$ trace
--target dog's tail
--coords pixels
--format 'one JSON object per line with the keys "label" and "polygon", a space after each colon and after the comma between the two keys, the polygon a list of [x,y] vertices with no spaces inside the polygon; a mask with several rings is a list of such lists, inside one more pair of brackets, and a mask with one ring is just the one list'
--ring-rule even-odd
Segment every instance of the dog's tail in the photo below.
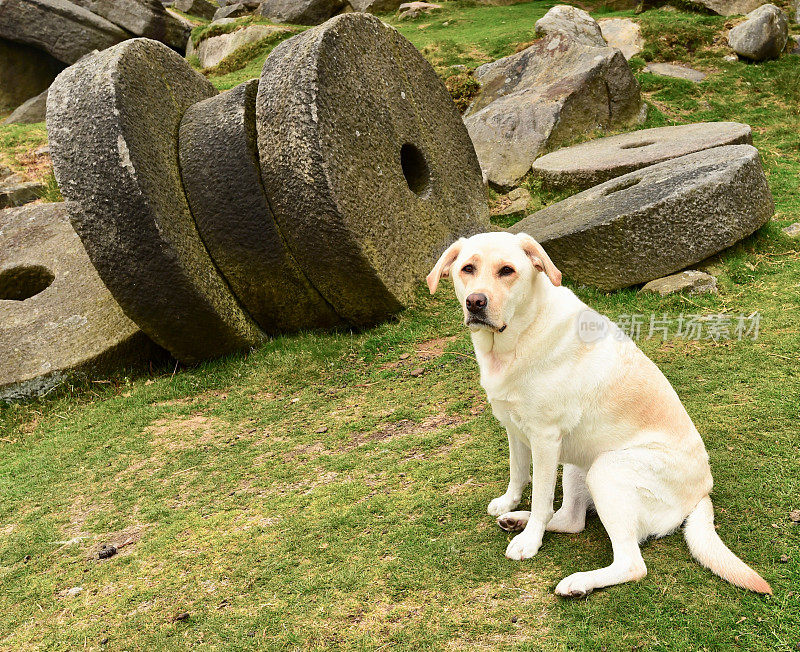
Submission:
{"label": "dog's tail", "polygon": [[697,561],[725,580],[737,586],[759,593],[772,594],[772,589],[768,583],[733,553],[721,540],[714,527],[714,515],[712,503],[709,496],[705,496],[687,517],[684,527],[684,534],[689,550]]}

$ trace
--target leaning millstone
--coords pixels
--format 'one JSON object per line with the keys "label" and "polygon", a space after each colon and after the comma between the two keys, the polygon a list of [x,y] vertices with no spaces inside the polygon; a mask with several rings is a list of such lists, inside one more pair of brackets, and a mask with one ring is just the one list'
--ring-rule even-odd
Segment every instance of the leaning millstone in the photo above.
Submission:
{"label": "leaning millstone", "polygon": [[325,21],[340,11],[344,6],[344,0],[267,0],[260,5],[254,15],[264,17],[275,22],[308,25],[316,25]]}
{"label": "leaning millstone", "polygon": [[695,270],[688,270],[651,281],[643,286],[641,293],[656,293],[663,297],[672,294],[679,293],[692,294],[717,293],[717,286],[716,279],[710,274]]}
{"label": "leaning millstone", "polygon": [[475,153],[457,109],[432,67],[402,35],[370,14],[347,13],[281,43],[264,62],[256,103],[258,140],[263,179],[278,225],[294,256],[315,287],[343,318],[355,325],[367,325],[387,318],[407,303],[442,248],[460,236],[489,229],[487,202]]}
{"label": "leaning millstone", "polygon": [[59,383],[69,371],[125,364],[147,359],[159,349],[126,317],[102,282],[89,259],[79,238],[70,224],[64,203],[29,206],[0,212],[0,352],[0,401],[16,400],[43,393]]}
{"label": "leaning millstone", "polygon": [[778,58],[786,45],[788,38],[788,22],[781,9],[772,4],[766,4],[747,14],[747,20],[731,29],[728,35],[728,42],[731,47],[739,56],[756,61]]}
{"label": "leaning millstone", "polygon": [[4,120],[3,124],[31,124],[45,121],[47,97],[48,91],[46,90],[41,93],[29,99],[18,107]]}
{"label": "leaning millstone", "polygon": [[243,46],[280,33],[288,33],[288,28],[272,25],[250,25],[234,31],[202,40],[192,49],[192,53],[198,57],[201,67],[206,68],[215,66]]}
{"label": "leaning millstone", "polygon": [[527,232],[542,243],[557,266],[571,279],[606,290],[612,290],[652,280],[689,267],[749,235],[769,220],[774,211],[774,204],[756,149],[749,145],[732,145],[699,152],[641,169],[591,188],[531,215],[512,227],[511,232]]}
{"label": "leaning millstone", "polygon": [[129,33],[107,20],[66,0],[3,0],[0,4],[0,37],[34,46],[45,51],[60,61],[71,64],[93,50],[102,50],[131,37]]}
{"label": "leaning millstone", "polygon": [[610,18],[597,21],[604,39],[609,46],[620,50],[628,61],[643,50],[644,44],[639,24],[630,19],[622,18]]}
{"label": "leaning millstone", "polygon": [[752,144],[751,128],[746,124],[730,122],[712,122],[654,128],[593,140],[577,145],[561,149],[536,159],[532,167],[533,175],[542,180],[545,185],[554,188],[570,187],[584,189],[644,167],[699,151],[726,145],[741,144]]}
{"label": "leaning millstone", "polygon": [[534,29],[537,34],[544,35],[562,34],[577,42],[594,47],[605,47],[606,43],[601,32],[600,26],[586,11],[570,5],[555,5],[544,16],[535,23]]}
{"label": "leaning millstone", "polygon": [[6,112],[17,107],[46,90],[58,74],[64,68],[64,64],[58,61],[47,53],[30,46],[11,42],[0,38],[0,113]]}
{"label": "leaning millstone", "polygon": [[216,22],[223,19],[230,18],[235,18],[245,16],[251,14],[252,10],[248,9],[243,3],[236,3],[221,7],[214,12],[213,21]]}
{"label": "leaning millstone", "polygon": [[11,207],[18,207],[36,200],[40,198],[44,189],[44,185],[38,182],[32,182],[14,181],[8,179],[0,185],[0,209]]}
{"label": "leaning millstone", "polygon": [[640,88],[621,52],[612,48],[587,46],[558,33],[544,38],[521,52],[480,67],[475,71],[482,90],[468,110],[464,120],[475,147],[484,175],[490,184],[503,188],[516,186],[530,170],[532,161],[544,153],[601,128],[618,128],[636,121],[642,110]]}
{"label": "leaning millstone", "polygon": [[129,317],[153,339],[181,360],[191,362],[251,346],[261,341],[261,331],[242,310],[212,262],[197,231],[185,197],[178,165],[178,131],[181,118],[188,106],[217,94],[212,85],[177,54],[159,42],[136,38],[99,53],[63,71],[49,91],[47,121],[55,173],[64,197],[75,202],[70,208],[71,219],[103,281]]}
{"label": "leaning millstone", "polygon": [[664,63],[650,63],[645,66],[643,71],[653,74],[675,78],[682,79],[696,83],[703,81],[707,76],[707,74],[689,67],[680,65]]}
{"label": "leaning millstone", "polygon": [[334,326],[342,322],[331,307],[312,286],[287,248],[268,203],[261,181],[256,142],[255,103],[259,80],[253,79],[224,94],[200,102],[187,109],[180,126],[180,163],[187,196],[201,236],[217,266],[246,310],[264,330],[273,333]]}

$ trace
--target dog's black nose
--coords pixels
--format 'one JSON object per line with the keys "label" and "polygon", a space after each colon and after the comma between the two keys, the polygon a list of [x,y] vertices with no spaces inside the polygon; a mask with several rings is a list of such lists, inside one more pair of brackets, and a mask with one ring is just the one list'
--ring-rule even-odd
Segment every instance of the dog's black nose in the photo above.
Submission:
{"label": "dog's black nose", "polygon": [[466,299],[466,306],[469,312],[475,314],[484,311],[486,308],[488,303],[488,299],[485,294],[479,293],[472,293]]}

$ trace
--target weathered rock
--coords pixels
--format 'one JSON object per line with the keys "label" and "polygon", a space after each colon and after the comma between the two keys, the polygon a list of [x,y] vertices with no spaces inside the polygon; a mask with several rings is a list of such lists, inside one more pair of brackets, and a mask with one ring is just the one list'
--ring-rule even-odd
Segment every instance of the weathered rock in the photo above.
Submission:
{"label": "weathered rock", "polygon": [[402,0],[348,0],[348,2],[354,11],[369,13],[386,13],[396,11],[402,3]]}
{"label": "weathered rock", "polygon": [[627,60],[640,53],[644,46],[644,42],[639,24],[630,19],[620,18],[611,18],[597,21],[602,35],[609,47],[619,49]]}
{"label": "weathered rock", "polygon": [[191,26],[187,27],[180,18],[168,12],[159,0],[69,0],[74,4],[78,5],[122,28],[133,35],[158,40],[179,51],[184,52]]}
{"label": "weathered rock", "polygon": [[255,104],[258,80],[253,79],[224,94],[200,102],[187,109],[180,126],[180,161],[186,192],[199,232],[215,263],[246,310],[265,331],[274,333],[333,326],[342,323],[335,312],[310,283],[287,248],[265,196],[259,168],[256,139]]}
{"label": "weathered rock", "polygon": [[36,182],[25,182],[13,180],[13,177],[8,177],[0,186],[0,209],[11,207],[18,207],[36,200],[40,198],[44,188],[43,184]]}
{"label": "weathered rock", "polygon": [[794,40],[794,44],[791,49],[790,54],[800,55],[800,36],[793,36],[792,39]]}
{"label": "weathered rock", "polygon": [[55,173],[64,197],[71,201],[70,217],[104,283],[124,310],[150,337],[181,360],[190,362],[251,346],[260,341],[261,332],[240,307],[213,264],[199,236],[184,194],[178,163],[177,133],[183,112],[192,104],[217,94],[212,85],[166,45],[147,39],[132,39],[66,69],[49,89],[47,121]]}
{"label": "weathered rock", "polygon": [[621,52],[607,47],[592,47],[577,43],[562,35],[557,34],[540,39],[524,51],[478,68],[475,74],[481,85],[481,92],[466,113],[465,123],[475,147],[484,175],[488,182],[499,187],[514,187],[529,171],[532,163],[538,156],[597,128],[618,128],[636,121],[642,109],[639,86]]}
{"label": "weathered rock", "polygon": [[3,124],[31,124],[45,121],[47,95],[49,91],[46,90],[41,93],[31,98],[15,109],[9,117],[4,120]]}
{"label": "weathered rock", "polygon": [[102,367],[112,364],[124,364],[146,359],[157,352],[157,347],[125,316],[99,278],[69,221],[63,204],[42,204],[7,210],[0,213],[0,351],[0,401],[16,400],[43,393],[56,386],[68,371]]}
{"label": "weathered rock", "polygon": [[747,20],[731,29],[728,35],[728,42],[731,47],[739,56],[756,61],[778,58],[786,45],[788,38],[788,21],[782,11],[776,6],[772,4],[766,4],[747,14]]}
{"label": "weathered rock", "polygon": [[608,291],[652,280],[689,267],[749,235],[769,220],[775,209],[756,148],[749,145],[732,145],[699,152],[644,168],[594,187],[535,213],[513,226],[511,232],[527,232],[542,243],[557,266],[571,279]]}
{"label": "weathered rock", "polygon": [[12,170],[8,167],[4,165],[0,164],[0,182],[5,180],[14,174]]}
{"label": "weathered rock", "polygon": [[442,248],[461,235],[489,230],[488,208],[476,157],[463,123],[443,83],[415,47],[396,31],[369,14],[347,13],[285,41],[274,50],[264,63],[256,103],[258,142],[263,179],[271,208],[290,250],[315,287],[343,318],[355,325],[373,324],[398,311],[410,298]]}
{"label": "weathered rock", "polygon": [[666,63],[648,63],[642,71],[649,73],[681,79],[697,83],[701,82],[707,77],[706,73],[696,70],[686,66]]}
{"label": "weathered rock", "polygon": [[48,54],[31,46],[15,43],[0,38],[0,114],[15,108],[24,102],[46,90],[60,71],[64,68],[64,64],[60,62]]}
{"label": "weathered rock", "polygon": [[0,37],[34,46],[48,53],[58,60],[71,65],[88,52],[105,49],[130,37],[129,33],[107,20],[66,0],[4,0],[0,4]]}
{"label": "weathered rock", "polygon": [[209,0],[177,0],[173,5],[173,9],[192,15],[201,17],[209,20],[213,18],[215,13],[220,7],[220,5]]}
{"label": "weathered rock", "polygon": [[242,2],[229,5],[223,6],[216,10],[213,16],[214,22],[227,18],[236,18],[252,14],[252,10],[248,9]]}
{"label": "weathered rock", "polygon": [[796,237],[800,236],[800,222],[796,222],[782,229],[783,233],[784,233],[790,237]]}
{"label": "weathered rock", "polygon": [[527,189],[521,187],[511,190],[506,197],[511,202],[496,213],[499,215],[509,215],[520,212],[525,211],[529,202],[531,199],[531,194]]}
{"label": "weathered rock", "polygon": [[751,128],[746,124],[730,122],[711,122],[649,129],[593,140],[577,145],[561,149],[537,159],[532,166],[533,175],[550,187],[587,188],[647,166],[715,147],[736,144],[752,144]]}
{"label": "weathered rock", "polygon": [[439,4],[416,0],[414,1],[400,4],[398,8],[400,12],[398,19],[416,18],[423,14],[427,14],[442,8]]}
{"label": "weathered rock", "polygon": [[747,14],[765,3],[765,0],[691,0],[692,3],[705,8],[715,13],[723,16],[740,15]]}
{"label": "weathered rock", "polygon": [[672,294],[679,293],[692,294],[717,293],[717,284],[714,276],[697,270],[687,270],[682,272],[653,280],[644,285],[641,292],[646,293],[656,293],[663,297]]}
{"label": "weathered rock", "polygon": [[544,16],[535,23],[534,29],[537,34],[544,35],[562,34],[579,43],[594,47],[605,47],[606,43],[601,32],[600,26],[586,11],[570,5],[555,5]]}
{"label": "weathered rock", "polygon": [[792,5],[793,18],[794,22],[800,24],[800,0],[793,0]]}
{"label": "weathered rock", "polygon": [[229,33],[223,34],[202,40],[191,52],[198,57],[201,67],[205,68],[215,66],[242,46],[252,43],[281,32],[287,32],[287,28],[271,25],[250,25]]}
{"label": "weathered rock", "polygon": [[304,25],[317,25],[327,20],[345,7],[345,0],[265,0],[256,11],[255,15],[262,16],[278,23],[288,23]]}

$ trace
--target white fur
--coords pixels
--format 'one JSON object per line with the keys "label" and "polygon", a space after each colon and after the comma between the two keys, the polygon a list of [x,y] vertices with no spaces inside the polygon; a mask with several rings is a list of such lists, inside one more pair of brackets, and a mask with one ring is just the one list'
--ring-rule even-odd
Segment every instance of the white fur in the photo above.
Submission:
{"label": "white fur", "polygon": [[[612,542],[614,560],[609,567],[570,575],[559,583],[555,593],[565,596],[584,596],[594,589],[641,578],[647,573],[638,542],[650,536],[663,536],[675,530],[689,516],[692,536],[686,535],[692,552],[702,563],[731,582],[760,592],[770,592],[769,585],[730,552],[716,535],[709,495],[713,482],[703,441],[669,382],[629,338],[622,336],[610,321],[608,336],[591,343],[582,342],[577,329],[577,316],[590,309],[568,289],[560,286],[560,274],[537,242],[525,234],[487,233],[460,240],[446,251],[427,279],[433,293],[440,278],[452,272],[455,291],[468,322],[465,298],[476,291],[488,296],[487,324],[469,325],[483,385],[495,416],[507,428],[511,475],[506,493],[490,502],[487,510],[507,530],[524,529],[509,543],[505,556],[516,561],[531,558],[539,551],[545,530],[574,533],[583,530],[587,508],[593,503]],[[559,463],[563,465],[563,506],[553,514],[553,499]],[[530,512],[514,512],[531,477],[533,481]],[[498,272],[504,266],[515,270],[512,276]],[[461,272],[467,263],[473,266],[473,272]]]}

